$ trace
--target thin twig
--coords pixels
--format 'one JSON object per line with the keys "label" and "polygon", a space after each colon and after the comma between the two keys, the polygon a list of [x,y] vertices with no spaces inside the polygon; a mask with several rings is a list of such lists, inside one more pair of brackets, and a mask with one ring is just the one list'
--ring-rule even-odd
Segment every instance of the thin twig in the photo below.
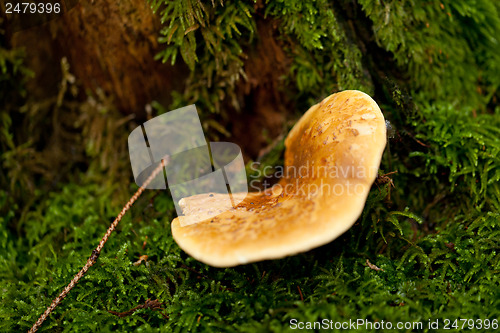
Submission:
{"label": "thin twig", "polygon": [[299,292],[301,301],[304,301],[304,299],[301,289],[299,285],[297,285],[297,288]]}
{"label": "thin twig", "polygon": [[129,310],[122,312],[120,312],[108,310],[108,312],[121,318],[132,315],[134,312],[140,309],[162,310],[162,303],[157,299],[155,300],[147,299],[144,304],[141,304]]}
{"label": "thin twig", "polygon": [[33,326],[27,333],[31,333],[36,332],[38,329],[46,319],[57,306],[66,296],[79,281],[89,269],[92,266],[96,263],[101,251],[111,234],[125,214],[142,193],[152,180],[161,172],[168,161],[166,157],[165,159],[162,159],[161,163],[139,188],[126,204],[110,226],[96,248],[92,252],[86,263],[83,267],[74,277],[71,281],[58,296],[52,302],[52,303],[39,318]]}
{"label": "thin twig", "polygon": [[366,262],[369,268],[376,271],[384,271],[384,269],[382,269],[375,265],[370,262],[368,258],[366,261]]}

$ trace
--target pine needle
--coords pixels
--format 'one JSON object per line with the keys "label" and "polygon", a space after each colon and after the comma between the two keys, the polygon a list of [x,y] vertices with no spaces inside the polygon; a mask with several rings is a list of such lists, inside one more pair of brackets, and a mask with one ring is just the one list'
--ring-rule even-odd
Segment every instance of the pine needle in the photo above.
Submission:
{"label": "pine needle", "polygon": [[52,302],[51,304],[39,318],[28,332],[33,333],[37,331],[38,329],[52,312],[67,295],[85,274],[97,261],[101,251],[111,234],[114,230],[125,214],[146,188],[149,184],[163,169],[168,162],[168,158],[166,156],[161,163],[152,173],[129,200],[110,226],[96,248],[92,252],[86,263],[83,267],[74,277],[68,285],[63,290]]}

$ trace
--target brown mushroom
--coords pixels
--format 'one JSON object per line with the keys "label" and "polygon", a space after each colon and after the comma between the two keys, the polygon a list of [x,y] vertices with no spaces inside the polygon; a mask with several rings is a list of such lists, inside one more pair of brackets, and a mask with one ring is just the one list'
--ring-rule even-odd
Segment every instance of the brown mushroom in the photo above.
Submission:
{"label": "brown mushroom", "polygon": [[[194,224],[182,223],[183,216],[174,219],[171,226],[174,239],[183,250],[198,260],[213,266],[226,267],[268,259],[275,259],[305,251],[332,241],[351,227],[360,215],[377,172],[386,143],[386,130],[384,118],[378,106],[371,97],[360,91],[351,90],[333,94],[308,110],[293,128],[286,139],[284,175],[278,184],[263,192],[249,193],[243,201],[235,207],[216,216]],[[179,203],[186,215],[201,214],[206,210],[217,210],[219,195],[211,193],[184,198]]]}

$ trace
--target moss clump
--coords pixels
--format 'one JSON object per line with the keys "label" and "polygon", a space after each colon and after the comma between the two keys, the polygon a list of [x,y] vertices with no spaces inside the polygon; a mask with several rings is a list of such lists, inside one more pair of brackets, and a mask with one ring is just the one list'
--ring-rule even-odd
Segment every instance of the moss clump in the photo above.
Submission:
{"label": "moss clump", "polygon": [[[395,130],[384,156],[379,177],[371,191],[362,216],[352,229],[330,244],[297,256],[219,270],[199,263],[182,252],[171,238],[169,223],[174,214],[173,203],[165,192],[148,192],[135,205],[105,246],[98,262],[49,318],[40,331],[133,331],[166,332],[210,331],[273,332],[290,331],[290,320],[306,321],[364,319],[374,322],[423,322],[422,331],[430,331],[426,323],[437,320],[465,318],[498,320],[500,313],[500,109],[497,92],[500,82],[497,38],[500,27],[497,2],[481,0],[471,3],[448,1],[426,3],[365,1],[322,1],[204,2],[151,0],[163,22],[165,49],[158,57],[179,64],[179,53],[190,71],[187,88],[182,94],[174,92],[175,106],[195,101],[213,112],[223,113],[222,105],[232,105],[235,111],[241,100],[239,85],[245,78],[245,60],[260,39],[259,24],[279,22],[273,36],[286,55],[287,73],[280,79],[277,92],[299,111],[333,91],[352,87],[373,93]],[[2,112],[2,168],[0,199],[0,331],[26,331],[83,264],[124,201],[120,200],[137,188],[119,170],[128,170],[125,149],[106,150],[106,140],[125,140],[128,127],[109,127],[118,117],[104,95],[82,104],[75,103],[69,87],[44,106],[27,113],[18,113],[21,103],[10,105],[9,112]],[[59,179],[44,173],[21,173],[13,179],[23,149],[29,146],[32,156],[43,157],[50,140],[43,136],[32,142],[19,130],[63,109],[71,115],[87,117],[80,127],[71,127],[77,158],[68,160],[68,172]],[[283,145],[279,139],[271,152],[261,159],[268,165],[279,164]],[[121,318],[109,311],[122,313],[145,303],[147,299],[161,301],[161,309],[142,308]],[[10,90],[17,89],[13,78],[6,78]],[[111,160],[124,160],[122,169],[118,167]],[[158,104],[155,112],[165,111]],[[43,123],[42,129],[55,125]],[[30,181],[34,190],[26,190]]]}
{"label": "moss clump", "polygon": [[375,0],[363,0],[359,2],[365,14],[373,23],[373,35],[378,45],[391,53],[398,67],[404,71],[412,92],[420,97],[422,101],[432,102],[436,101],[447,102],[455,106],[464,105],[483,110],[495,93],[500,83],[500,79],[497,75],[500,71],[500,56],[498,52],[500,45],[497,37],[500,32],[500,5],[497,1],[482,0],[472,3],[452,1],[435,1],[424,4],[413,2],[390,2],[385,3]]}
{"label": "moss clump", "polygon": [[239,104],[234,93],[235,85],[240,78],[245,76],[243,61],[245,57],[242,47],[249,44],[252,40],[256,30],[255,22],[252,16],[253,8],[252,3],[244,2],[215,3],[211,5],[200,1],[172,2],[151,0],[150,2],[154,10],[158,12],[164,24],[159,41],[167,44],[166,48],[156,56],[164,62],[169,61],[174,65],[179,54],[190,69],[191,73],[187,81],[186,88],[183,96],[178,95],[179,100],[175,101],[176,105],[184,106],[186,102],[190,103],[197,102],[199,106],[203,107],[212,112],[221,112],[220,100],[228,98],[235,108],[239,109]]}

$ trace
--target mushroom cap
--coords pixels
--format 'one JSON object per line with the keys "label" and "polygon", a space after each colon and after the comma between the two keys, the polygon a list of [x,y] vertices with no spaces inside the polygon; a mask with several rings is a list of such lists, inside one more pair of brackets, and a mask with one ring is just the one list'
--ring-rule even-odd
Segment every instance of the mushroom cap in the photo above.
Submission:
{"label": "mushroom cap", "polygon": [[[275,259],[305,251],[326,244],[339,236],[351,227],[361,214],[372,184],[375,180],[386,142],[386,129],[384,117],[375,101],[365,93],[353,89],[333,94],[309,109],[296,124],[286,138],[284,175],[278,184],[263,192],[233,195],[247,197],[235,207],[218,215],[195,224],[182,223],[183,216],[174,219],[171,225],[173,238],[183,250],[198,260],[215,267],[228,267],[268,259]],[[216,209],[220,195],[212,193],[183,198],[179,203],[185,214],[203,214],[203,210]]]}

